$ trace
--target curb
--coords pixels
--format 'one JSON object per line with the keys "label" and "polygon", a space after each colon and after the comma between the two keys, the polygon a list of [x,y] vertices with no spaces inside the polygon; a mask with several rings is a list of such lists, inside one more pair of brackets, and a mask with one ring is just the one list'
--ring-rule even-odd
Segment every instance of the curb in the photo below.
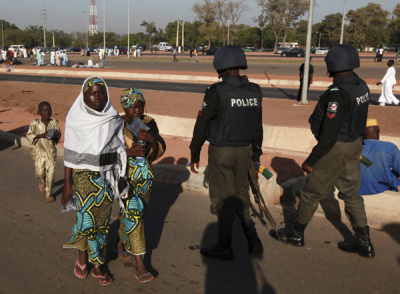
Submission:
{"label": "curb", "polygon": [[[292,214],[298,203],[299,192],[306,182],[306,176],[298,178],[293,178],[280,185],[276,181],[276,174],[271,179],[267,180],[263,177],[259,177],[260,190],[262,191],[264,199],[268,207],[280,213],[287,214]],[[200,166],[198,174],[192,173],[189,167],[184,165],[158,164],[154,164],[153,167],[157,175],[154,182],[178,185],[181,185],[182,189],[199,192],[204,195],[208,195],[208,166]],[[400,207],[400,194],[395,192],[387,191],[382,194],[363,196],[368,218],[368,224],[373,228],[381,229],[386,225],[394,223],[400,223],[400,216],[398,212],[398,207]],[[336,221],[340,220],[345,223],[348,223],[344,209],[344,203],[338,199],[336,191],[317,207],[316,216],[325,217],[326,214],[333,215],[336,219]],[[0,130],[0,140],[11,142],[20,147],[22,146],[30,148],[30,144],[26,138]],[[63,156],[63,148],[57,148],[58,156]],[[254,198],[250,195],[251,203],[255,206]],[[287,150],[286,154],[292,153]]]}
{"label": "curb", "polygon": [[[218,78],[214,76],[199,76],[187,75],[165,74],[134,73],[113,71],[103,71],[73,70],[70,69],[66,70],[42,69],[39,71],[36,69],[20,69],[16,68],[10,69],[4,68],[0,68],[0,72],[8,72],[30,74],[69,76],[80,77],[86,77],[96,75],[98,75],[104,78],[123,79],[123,78],[135,80],[145,80],[152,81],[157,80],[178,81],[190,83],[207,82],[206,84],[218,82]],[[301,83],[296,79],[258,79],[249,77],[249,80],[262,86],[289,86],[298,87]],[[327,88],[333,83],[322,81],[313,81],[313,88]],[[371,91],[381,91],[381,87],[374,84],[369,84],[368,86]],[[400,86],[395,86],[395,91],[400,91]]]}

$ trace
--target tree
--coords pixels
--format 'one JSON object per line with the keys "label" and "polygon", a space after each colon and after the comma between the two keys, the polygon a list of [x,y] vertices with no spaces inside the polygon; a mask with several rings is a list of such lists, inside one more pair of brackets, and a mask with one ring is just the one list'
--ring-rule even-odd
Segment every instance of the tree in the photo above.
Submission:
{"label": "tree", "polygon": [[325,16],[325,17],[318,26],[318,30],[317,32],[322,34],[322,45],[330,47],[334,45],[339,44],[340,40],[341,27],[342,19],[342,14],[340,13],[335,13],[337,14],[332,14]]}
{"label": "tree", "polygon": [[347,13],[346,18],[349,22],[348,30],[347,30],[350,35],[351,40],[356,47],[362,46],[363,48],[368,47],[375,45],[383,44],[388,38],[387,34],[383,34],[387,26],[388,22],[388,18],[389,12],[382,9],[381,4],[369,3],[364,7],[362,7],[356,10],[351,10]]}
{"label": "tree", "polygon": [[224,47],[227,43],[226,37],[227,29],[227,23],[229,19],[229,13],[228,13],[226,0],[217,0],[216,2],[215,0],[216,14],[216,19],[220,22],[220,26],[222,35],[222,44]]}
{"label": "tree", "polygon": [[230,38],[229,42],[232,46],[234,43],[234,31],[237,23],[244,12],[248,10],[248,9],[247,5],[242,2],[238,1],[238,2],[233,1],[229,1],[227,4],[227,10],[228,16],[231,22],[232,28],[231,33],[232,31],[232,35]]}
{"label": "tree", "polygon": [[398,3],[394,9],[392,13],[392,19],[388,25],[387,30],[389,34],[389,40],[391,44],[399,44],[400,42],[400,3]]}
{"label": "tree", "polygon": [[267,18],[267,13],[266,8],[267,0],[258,0],[257,3],[260,8],[261,8],[261,12],[259,16],[253,18],[253,21],[258,24],[259,28],[260,26],[261,36],[260,47],[263,48],[264,48],[264,31],[268,21]]}
{"label": "tree", "polygon": [[261,32],[260,28],[256,27],[250,27],[246,25],[241,25],[241,28],[237,30],[236,37],[236,45],[242,47],[256,47],[256,48],[260,47],[260,43],[259,43]]}
{"label": "tree", "polygon": [[192,47],[202,44],[205,44],[206,40],[200,33],[199,35],[199,28],[200,28],[202,24],[200,21],[196,21],[192,23],[188,22],[185,22],[185,44],[186,44]]}
{"label": "tree", "polygon": [[214,3],[209,0],[203,0],[203,4],[197,3],[196,2],[193,6],[193,10],[197,17],[197,18],[202,24],[199,29],[199,32],[203,33],[205,35],[206,39],[208,42],[208,46],[211,47],[212,34],[214,30],[215,30],[217,26],[215,23],[215,18],[217,13],[216,11],[216,7],[215,3]]}
{"label": "tree", "polygon": [[148,22],[144,21],[139,25],[145,27],[146,37],[147,35],[147,41],[149,42],[149,46],[151,47],[155,40],[154,41],[154,36],[157,32],[157,29],[154,21]]}
{"label": "tree", "polygon": [[296,41],[297,41],[299,45],[304,46],[306,45],[307,34],[308,28],[308,21],[306,20],[300,20],[295,30]]}
{"label": "tree", "polygon": [[395,7],[392,13],[393,17],[397,19],[399,19],[400,17],[400,3],[398,3]]}
{"label": "tree", "polygon": [[274,50],[276,50],[279,40],[282,35],[283,39],[283,44],[285,44],[287,34],[290,29],[292,29],[296,21],[307,11],[309,4],[309,0],[267,0],[265,4],[266,5],[265,9],[267,10],[267,17],[269,22],[272,26],[274,32],[275,38]]}

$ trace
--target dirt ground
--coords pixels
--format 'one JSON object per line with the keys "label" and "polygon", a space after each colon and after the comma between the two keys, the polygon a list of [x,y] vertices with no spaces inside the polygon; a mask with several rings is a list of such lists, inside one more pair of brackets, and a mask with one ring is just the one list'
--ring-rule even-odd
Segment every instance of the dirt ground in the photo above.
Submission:
{"label": "dirt ground", "polygon": [[[32,83],[22,82],[0,82],[0,130],[11,132],[21,135],[25,135],[30,122],[37,117],[37,105],[42,101],[47,101],[52,105],[53,117],[59,121],[62,132],[64,131],[65,118],[71,106],[81,90],[81,86]],[[189,118],[195,118],[203,98],[203,94],[142,90],[146,100],[147,112],[162,115]],[[299,105],[293,100],[271,99],[263,99],[263,121],[264,125],[303,127],[308,128],[308,119],[316,103],[311,101],[309,105]],[[265,152],[261,158],[261,163],[274,172],[281,175],[277,182],[282,182],[292,177],[297,177],[303,175],[300,167],[306,155],[290,156],[284,155],[277,152]],[[400,136],[399,122],[400,112],[400,107],[385,107],[370,105],[369,117],[377,119],[380,125],[382,135]],[[191,158],[189,148],[190,138],[184,138],[165,136],[167,147],[166,154],[157,162],[172,164],[187,164]],[[119,112],[123,112],[119,100],[123,88],[109,88],[109,92],[113,106]],[[201,156],[201,164],[207,164],[207,148],[203,148]],[[62,138],[60,144],[64,143]]]}

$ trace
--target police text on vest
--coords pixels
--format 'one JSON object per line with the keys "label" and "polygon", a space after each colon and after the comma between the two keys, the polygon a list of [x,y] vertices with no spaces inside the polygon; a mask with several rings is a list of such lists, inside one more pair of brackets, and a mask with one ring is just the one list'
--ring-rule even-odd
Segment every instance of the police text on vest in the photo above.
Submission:
{"label": "police text on vest", "polygon": [[239,99],[231,98],[231,107],[239,107],[254,106],[258,106],[258,99],[256,98],[251,98]]}

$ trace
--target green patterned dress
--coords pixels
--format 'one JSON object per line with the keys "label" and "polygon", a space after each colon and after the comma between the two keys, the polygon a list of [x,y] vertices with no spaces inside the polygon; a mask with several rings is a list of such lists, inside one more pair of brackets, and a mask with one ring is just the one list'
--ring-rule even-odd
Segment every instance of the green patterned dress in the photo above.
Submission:
{"label": "green patterned dress", "polygon": [[75,224],[72,231],[73,231],[71,238],[64,246],[64,248],[75,248],[83,251],[87,250],[89,261],[97,266],[104,264],[108,232],[110,227],[110,218],[113,200],[113,193],[111,187],[107,181],[105,184],[100,174],[101,173],[88,170],[73,169],[72,175],[74,184],[74,196],[76,196],[76,207],[77,207]]}

